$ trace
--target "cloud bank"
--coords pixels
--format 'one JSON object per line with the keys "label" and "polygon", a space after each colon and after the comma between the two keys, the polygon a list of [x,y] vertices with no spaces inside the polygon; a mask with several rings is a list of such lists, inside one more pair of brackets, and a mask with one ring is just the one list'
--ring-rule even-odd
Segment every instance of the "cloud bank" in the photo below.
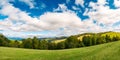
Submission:
{"label": "cloud bank", "polygon": [[[90,16],[88,17],[90,18],[83,20],[80,18],[82,17],[78,17],[76,12],[73,11],[69,9],[68,8],[65,4],[59,4],[57,8],[52,11],[54,12],[46,12],[43,14],[37,17],[31,17],[28,12],[23,11],[18,8],[14,7],[11,3],[8,2],[11,2],[7,0],[4,0],[0,1],[0,14],[8,17],[1,21],[0,22],[0,32],[9,37],[31,37],[35,36],[42,37],[59,36],[67,36],[75,34],[78,34],[86,32],[93,32],[110,31],[120,31],[119,26],[120,28],[120,13],[119,15],[120,10],[120,6],[118,2],[120,2],[120,1],[116,0],[115,0],[114,4],[116,8],[117,9],[111,9],[105,4],[108,4],[109,3],[105,1],[107,0],[98,0],[97,3],[93,2],[90,2],[89,7],[91,7],[90,9],[88,8],[87,7],[84,13],[84,15]],[[33,1],[34,0],[20,0],[20,1],[25,3],[31,7],[29,8],[35,8]],[[80,6],[84,7],[84,0],[76,0],[75,3],[77,5],[82,5]],[[58,11],[63,11],[61,12],[56,12]],[[28,32],[30,33],[25,33]],[[69,3],[68,1],[67,3]],[[38,33],[35,33],[36,32]]]}

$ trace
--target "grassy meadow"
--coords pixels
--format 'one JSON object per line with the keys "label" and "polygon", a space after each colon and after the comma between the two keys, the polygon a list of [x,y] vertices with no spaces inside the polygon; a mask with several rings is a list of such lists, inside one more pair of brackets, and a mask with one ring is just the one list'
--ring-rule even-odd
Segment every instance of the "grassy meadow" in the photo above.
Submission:
{"label": "grassy meadow", "polygon": [[99,45],[87,47],[79,48],[70,49],[58,50],[38,50],[30,49],[16,48],[0,47],[0,60],[120,60],[120,41],[115,41],[117,42],[113,42]]}

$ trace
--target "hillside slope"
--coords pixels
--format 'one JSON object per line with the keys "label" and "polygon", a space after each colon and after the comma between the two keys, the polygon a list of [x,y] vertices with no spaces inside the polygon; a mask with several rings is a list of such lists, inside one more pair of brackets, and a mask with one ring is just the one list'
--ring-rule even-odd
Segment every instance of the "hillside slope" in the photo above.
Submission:
{"label": "hillside slope", "polygon": [[117,42],[108,43],[94,46],[81,48],[68,49],[62,50],[38,50],[28,49],[14,48],[0,47],[0,60],[119,60],[120,58],[120,41],[115,41]]}
{"label": "hillside slope", "polygon": [[[77,38],[82,41],[83,36],[89,36],[95,34],[100,34],[102,36],[106,36],[107,35],[111,37],[111,38],[116,36],[120,36],[120,32],[119,32],[107,31],[109,32],[105,32],[93,33],[86,33],[75,35],[79,37]],[[61,39],[59,40],[54,40],[53,42],[57,43],[63,41],[67,40],[65,39]]]}

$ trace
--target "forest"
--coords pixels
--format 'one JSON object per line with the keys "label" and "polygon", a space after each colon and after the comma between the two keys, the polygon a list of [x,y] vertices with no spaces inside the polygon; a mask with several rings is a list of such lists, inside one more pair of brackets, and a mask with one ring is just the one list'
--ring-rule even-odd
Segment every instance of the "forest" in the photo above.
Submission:
{"label": "forest", "polygon": [[83,35],[82,40],[78,39],[78,36],[80,35],[76,35],[70,36],[69,37],[64,40],[66,41],[57,42],[59,43],[52,42],[52,39],[51,41],[47,40],[40,40],[39,38],[35,37],[31,38],[27,38],[19,41],[20,40],[13,40],[15,41],[11,40],[10,40],[2,34],[0,34],[0,46],[11,47],[22,48],[33,49],[48,50],[53,50],[62,49],[77,48],[91,46],[95,45],[102,44],[106,43],[120,40],[120,37],[118,36],[109,37],[111,36],[109,35],[101,36],[103,35],[99,33],[97,34],[92,34],[88,33],[91,35]]}

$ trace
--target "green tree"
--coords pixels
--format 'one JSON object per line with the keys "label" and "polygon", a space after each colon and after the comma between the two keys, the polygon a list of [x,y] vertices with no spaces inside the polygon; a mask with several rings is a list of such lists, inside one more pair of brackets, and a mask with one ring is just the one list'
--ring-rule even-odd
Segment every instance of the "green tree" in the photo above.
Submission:
{"label": "green tree", "polygon": [[24,48],[32,48],[33,47],[32,44],[32,39],[31,38],[27,38],[27,39],[22,40],[22,44]]}
{"label": "green tree", "polygon": [[65,42],[66,49],[67,48],[73,48],[77,47],[78,43],[78,39],[77,36],[70,36],[70,38],[69,36]]}
{"label": "green tree", "polygon": [[82,42],[83,42],[85,46],[91,46],[92,45],[92,41],[90,36],[84,36],[82,40]]}
{"label": "green tree", "polygon": [[65,47],[65,42],[61,42],[57,43],[57,49],[64,49]]}
{"label": "green tree", "polygon": [[106,35],[105,38],[106,42],[111,42],[111,40],[110,36]]}
{"label": "green tree", "polygon": [[120,38],[118,36],[114,36],[112,39],[113,41],[117,41],[120,40]]}
{"label": "green tree", "polygon": [[104,36],[98,36],[97,39],[97,44],[101,44],[106,43],[106,40]]}
{"label": "green tree", "polygon": [[39,43],[39,39],[36,37],[35,36],[32,40],[32,48],[34,49],[38,49],[39,47],[38,48]]}
{"label": "green tree", "polygon": [[91,35],[92,45],[96,45],[97,43],[97,38],[98,36],[96,34],[92,36]]}
{"label": "green tree", "polygon": [[4,36],[5,35],[0,34],[0,46],[9,46],[9,44],[10,40]]}
{"label": "green tree", "polygon": [[39,41],[39,49],[48,49],[48,41],[44,40],[40,40],[42,41]]}
{"label": "green tree", "polygon": [[14,47],[20,47],[20,42],[16,40],[14,42]]}
{"label": "green tree", "polygon": [[51,50],[57,49],[57,44],[52,42],[48,42],[48,49]]}
{"label": "green tree", "polygon": [[84,47],[85,46],[83,42],[79,40],[78,39],[78,43],[77,47]]}

